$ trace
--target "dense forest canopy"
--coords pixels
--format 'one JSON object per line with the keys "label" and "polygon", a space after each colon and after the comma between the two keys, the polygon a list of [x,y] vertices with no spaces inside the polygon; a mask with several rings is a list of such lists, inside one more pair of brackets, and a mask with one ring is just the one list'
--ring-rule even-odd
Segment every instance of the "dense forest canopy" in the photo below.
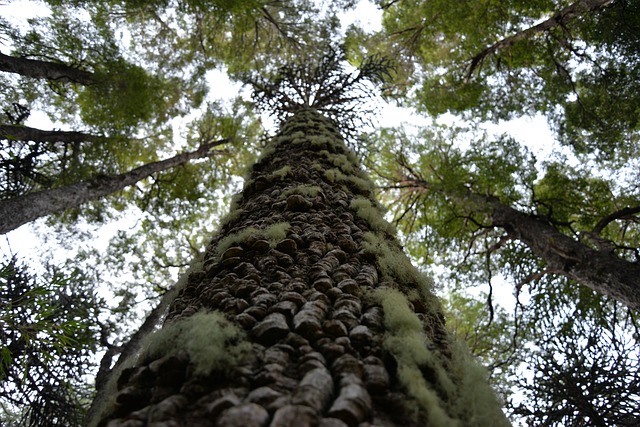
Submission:
{"label": "dense forest canopy", "polygon": [[[7,425],[82,425],[96,389],[100,389],[115,364],[161,321],[178,276],[205,247],[242,184],[245,169],[255,161],[273,127],[264,124],[285,118],[291,99],[349,83],[360,84],[358,74],[335,74],[328,87],[297,71],[300,66],[372,71],[376,79],[357,88],[367,99],[325,114],[358,119],[347,124],[348,145],[359,155],[417,267],[435,277],[447,311],[449,331],[463,338],[489,371],[514,425],[632,426],[640,420],[640,352],[637,314],[640,307],[640,3],[636,0],[525,0],[461,2],[416,0],[336,1],[225,0],[65,1],[32,2],[43,12],[25,22],[6,18],[0,3],[0,227],[16,218],[29,218],[24,206],[46,206],[32,216],[45,218],[6,234],[0,276],[0,332],[2,339],[0,366],[0,422]],[[542,151],[501,130],[508,120],[543,117],[554,135]],[[375,110],[384,105],[401,106],[405,114],[388,127],[378,127]],[[343,20],[346,14],[374,9],[382,21],[379,28]],[[28,228],[42,241],[36,253],[24,253],[20,240]],[[222,84],[239,88],[233,97],[220,98]],[[498,288],[515,295],[516,304],[503,304]],[[407,125],[403,119],[412,114],[424,125]],[[61,207],[49,211],[47,199],[53,197]],[[305,100],[322,110],[322,98]],[[326,97],[353,95],[328,92]]]}

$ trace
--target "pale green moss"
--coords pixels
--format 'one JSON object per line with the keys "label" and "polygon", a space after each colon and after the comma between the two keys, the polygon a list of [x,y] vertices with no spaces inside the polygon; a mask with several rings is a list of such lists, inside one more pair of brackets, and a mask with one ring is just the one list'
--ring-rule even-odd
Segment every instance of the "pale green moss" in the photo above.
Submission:
{"label": "pale green moss", "polygon": [[224,315],[218,312],[199,312],[189,317],[170,323],[150,336],[144,351],[141,356],[142,362],[148,362],[154,359],[183,350],[187,352],[190,358],[190,362],[194,364],[194,374],[200,376],[206,376],[215,371],[223,371],[230,367],[236,366],[248,353],[251,347],[249,342],[245,340],[244,331],[226,319]]}
{"label": "pale green moss", "polygon": [[[269,240],[270,244],[274,246],[286,237],[286,234],[290,227],[290,224],[286,222],[278,222],[280,223],[275,223],[261,230],[254,227],[248,227],[241,230],[239,232],[228,235],[223,238],[217,243],[215,251],[215,257],[220,257],[228,248],[246,241],[251,236],[259,236]],[[208,258],[205,262],[209,260]]]}
{"label": "pale green moss", "polygon": [[373,206],[370,200],[364,197],[358,196],[351,201],[350,208],[355,211],[357,216],[366,221],[370,224],[371,228],[377,231],[382,231],[386,232],[390,235],[394,236],[396,233],[395,227],[383,218],[383,214],[377,206]]}
{"label": "pale green moss", "polygon": [[286,222],[280,222],[271,225],[262,231],[262,233],[269,242],[274,246],[281,241],[285,239],[287,232],[290,228],[290,224]]}
{"label": "pale green moss", "polygon": [[510,424],[503,412],[499,409],[501,405],[496,395],[488,382],[488,373],[471,355],[465,343],[456,339],[451,345],[453,360],[452,367],[453,373],[458,379],[458,395],[455,400],[458,414],[471,426],[489,426],[508,427]]}
{"label": "pale green moss", "polygon": [[298,194],[310,197],[314,197],[318,195],[322,191],[319,186],[314,186],[306,184],[302,184],[294,187],[289,188],[284,191],[283,192],[280,197],[285,198],[293,194]]}
{"label": "pale green moss", "polygon": [[322,135],[312,135],[307,137],[310,142],[312,146],[321,147],[328,145],[330,145],[335,142],[333,142],[332,138]]}
{"label": "pale green moss", "polygon": [[292,169],[290,165],[286,165],[281,168],[273,172],[269,175],[269,179],[271,180],[276,179],[282,179],[284,178],[291,173]]}
{"label": "pale green moss", "polygon": [[411,297],[417,297],[429,304],[440,305],[432,293],[433,284],[431,279],[414,267],[409,259],[400,248],[392,248],[386,240],[369,231],[363,234],[362,248],[366,251],[375,255],[379,269],[383,276],[395,280],[405,288],[408,292],[412,290],[418,295],[408,295]]}
{"label": "pale green moss", "polygon": [[372,191],[374,188],[373,184],[370,180],[358,177],[354,175],[346,175],[342,173],[339,169],[333,168],[325,171],[325,176],[330,183],[339,182],[351,183],[357,189],[361,191],[366,193]]}
{"label": "pale green moss", "polygon": [[238,208],[233,210],[232,210],[220,220],[219,227],[221,228],[224,226],[237,220],[244,211],[243,209]]}
{"label": "pale green moss", "polygon": [[347,177],[347,181],[353,183],[357,189],[358,189],[363,192],[366,192],[373,191],[374,187],[373,183],[368,179],[361,178],[357,176],[352,175],[348,175]]}
{"label": "pale green moss", "polygon": [[449,416],[445,408],[445,404],[431,385],[426,382],[420,368],[429,368],[434,374],[436,382],[435,386],[449,398],[455,394],[455,386],[442,366],[437,356],[427,349],[428,342],[423,331],[422,325],[416,314],[411,310],[406,296],[394,289],[376,289],[373,294],[374,299],[383,307],[385,325],[388,333],[384,341],[384,348],[394,356],[398,364],[398,377],[410,396],[414,399],[419,406],[422,413],[426,415],[430,425],[439,426],[459,426],[459,422]]}
{"label": "pale green moss", "polygon": [[240,243],[246,240],[247,238],[260,232],[259,230],[253,227],[247,227],[236,233],[230,234],[221,239],[217,244],[215,252],[216,256],[219,256],[230,247]]}
{"label": "pale green moss", "polygon": [[360,161],[356,154],[350,150],[348,150],[346,156],[349,161],[350,162],[358,168],[360,167]]}
{"label": "pale green moss", "polygon": [[276,146],[280,141],[277,142],[273,141],[272,142],[268,144],[264,147],[257,160],[255,164],[257,164],[261,163],[264,159],[269,157],[274,154],[276,150]]}
{"label": "pale green moss", "polygon": [[330,169],[325,171],[325,176],[330,183],[335,183],[337,179],[338,181],[340,176],[344,177],[344,176],[339,170],[335,169]]}
{"label": "pale green moss", "polygon": [[357,172],[356,166],[348,160],[347,156],[343,154],[333,154],[326,150],[322,150],[318,153],[326,157],[330,161],[331,161],[333,165],[337,167],[343,172],[347,174],[352,174]]}

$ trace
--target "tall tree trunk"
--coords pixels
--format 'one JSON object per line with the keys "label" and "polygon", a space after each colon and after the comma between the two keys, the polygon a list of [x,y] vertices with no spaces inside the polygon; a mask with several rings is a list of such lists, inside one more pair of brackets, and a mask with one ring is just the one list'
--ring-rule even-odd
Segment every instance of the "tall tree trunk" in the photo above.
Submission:
{"label": "tall tree trunk", "polygon": [[4,139],[16,141],[51,142],[73,143],[88,142],[103,142],[106,138],[102,136],[84,133],[85,132],[69,131],[44,130],[20,125],[14,125],[0,124],[0,139]]}
{"label": "tall tree trunk", "polygon": [[495,54],[498,50],[510,48],[514,44],[520,41],[529,39],[536,35],[555,28],[564,26],[569,22],[587,13],[592,13],[603,9],[611,5],[616,0],[577,0],[577,1],[563,8],[557,12],[551,17],[532,27],[526,29],[500,40],[492,45],[484,49],[472,58],[467,73],[467,79],[471,78],[473,73],[483,62],[487,57]]}
{"label": "tall tree trunk", "polygon": [[183,164],[191,160],[205,157],[210,155],[210,151],[213,147],[227,142],[227,140],[222,140],[203,145],[197,151],[183,153],[162,161],[150,163],[116,176],[104,176],[87,181],[49,190],[40,191],[15,198],[0,201],[0,234],[6,233],[24,224],[41,217],[79,206],[88,201],[95,200],[125,188],[157,172],[163,171],[175,166]]}
{"label": "tall tree trunk", "polygon": [[144,349],[110,385],[113,399],[102,403],[100,426],[151,425],[192,426],[405,426],[508,426],[482,369],[469,359],[469,353],[447,334],[439,302],[432,292],[431,282],[414,268],[402,250],[373,195],[371,183],[358,166],[356,157],[348,151],[334,125],[312,109],[302,109],[284,124],[254,167],[246,186],[200,264],[183,283],[161,330],[148,337]]}
{"label": "tall tree trunk", "polygon": [[75,68],[64,64],[10,56],[0,53],[0,71],[2,71],[19,74],[26,77],[56,81],[64,83],[77,83],[85,85],[90,85],[96,83],[93,73]]}

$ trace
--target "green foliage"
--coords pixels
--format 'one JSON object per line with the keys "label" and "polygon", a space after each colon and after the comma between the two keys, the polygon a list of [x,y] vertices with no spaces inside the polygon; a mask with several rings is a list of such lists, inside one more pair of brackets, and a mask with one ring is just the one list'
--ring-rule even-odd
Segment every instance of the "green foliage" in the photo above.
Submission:
{"label": "green foliage", "polygon": [[171,88],[177,86],[179,82],[164,81],[157,77],[152,76],[141,67],[125,63],[122,59],[102,65],[105,68],[94,73],[98,83],[81,88],[76,101],[80,109],[80,117],[86,125],[113,133],[129,133],[141,123],[150,122],[161,125],[171,116],[175,116],[177,111],[172,111],[172,107],[176,102],[177,93],[171,93]]}
{"label": "green foliage", "polygon": [[513,320],[502,306],[494,304],[492,314],[487,303],[487,294],[481,293],[477,298],[455,291],[449,291],[444,299],[443,307],[447,321],[447,327],[449,331],[467,346],[472,355],[488,368],[497,387],[505,394],[511,383],[504,381],[506,377],[503,365],[508,362],[508,358],[513,351],[512,333],[514,328]]}
{"label": "green foliage", "polygon": [[[392,200],[397,223],[406,234],[406,245],[413,255],[445,268],[440,280],[453,290],[492,283],[493,278],[502,276],[524,300],[512,316],[505,315],[494,295],[489,307],[484,293],[479,299],[453,294],[446,308],[450,327],[490,369],[493,382],[507,398],[513,388],[527,391],[528,400],[509,403],[508,410],[516,419],[536,423],[536,419],[546,413],[552,425],[579,425],[577,419],[588,415],[582,408],[592,404],[612,421],[635,416],[631,408],[613,403],[612,388],[602,387],[596,392],[598,381],[607,381],[604,373],[575,358],[582,349],[593,360],[610,360],[619,375],[612,382],[625,389],[633,383],[636,359],[625,350],[633,333],[633,323],[618,316],[612,324],[611,315],[600,309],[605,302],[586,288],[568,283],[549,273],[544,262],[493,220],[490,200],[496,201],[530,214],[570,236],[598,249],[609,251],[632,262],[637,262],[638,235],[637,220],[632,208],[640,205],[635,174],[623,170],[613,178],[596,164],[584,163],[571,166],[561,157],[539,163],[510,138],[490,139],[463,129],[432,128],[412,135],[406,131],[384,130],[379,133],[379,142],[389,149],[388,155],[374,158],[372,167],[381,175],[380,187],[389,189],[382,199]],[[578,398],[565,386],[553,386],[566,372],[590,390],[592,398]],[[518,366],[527,366],[540,376],[533,383],[524,377]],[[584,343],[594,334],[600,337],[601,346],[584,349]],[[626,337],[614,338],[613,329]],[[564,402],[560,410],[553,405],[558,401]],[[565,319],[573,319],[570,327]]]}
{"label": "green foliage", "polygon": [[[398,86],[417,84],[419,89],[411,102],[434,115],[452,112],[469,118],[499,120],[543,112],[555,125],[562,140],[582,154],[596,153],[602,159],[618,162],[638,153],[636,146],[627,142],[638,138],[638,49],[637,35],[640,23],[637,2],[620,0],[593,11],[582,10],[552,22],[546,29],[535,28],[534,24],[551,18],[571,3],[550,1],[529,2],[516,0],[504,2],[478,2],[472,5],[462,3],[450,4],[444,1],[395,2],[385,9],[383,23],[389,41],[378,46],[395,52],[406,68],[415,71],[403,73],[407,80],[396,80]],[[417,61],[415,68],[409,61]]]}
{"label": "green foliage", "polygon": [[22,425],[39,426],[58,424],[73,426],[83,425],[82,413],[91,394],[82,377],[94,362],[92,356],[98,345],[100,323],[98,319],[102,305],[88,279],[79,270],[50,266],[42,277],[35,276],[14,257],[3,261],[0,267],[0,293],[2,336],[0,371],[0,399],[3,409],[0,418],[3,422],[11,419],[11,407],[18,414]]}

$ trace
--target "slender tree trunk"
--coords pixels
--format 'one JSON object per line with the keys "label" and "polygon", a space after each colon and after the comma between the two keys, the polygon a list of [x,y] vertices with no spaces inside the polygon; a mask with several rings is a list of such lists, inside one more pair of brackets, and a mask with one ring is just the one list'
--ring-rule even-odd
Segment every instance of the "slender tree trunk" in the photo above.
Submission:
{"label": "slender tree trunk", "polygon": [[115,176],[106,176],[87,181],[58,188],[31,193],[20,197],[0,201],[0,234],[6,233],[24,224],[44,216],[60,212],[66,209],[77,207],[86,202],[97,199],[123,189],[153,174],[187,162],[191,160],[205,157],[209,155],[212,148],[228,141],[222,140],[201,146],[198,150],[177,155],[169,159],[144,165],[122,174]]}
{"label": "slender tree trunk", "polygon": [[481,196],[473,196],[474,203],[480,203],[491,208],[493,225],[504,228],[509,235],[527,245],[533,252],[547,263],[552,270],[569,278],[599,293],[610,297],[636,310],[640,309],[640,265],[623,260],[606,251],[594,249],[563,234],[550,224],[501,203],[496,199],[492,199]]}
{"label": "slender tree trunk", "polygon": [[73,143],[88,142],[103,142],[106,138],[102,136],[73,131],[54,131],[45,130],[19,125],[12,125],[0,124],[0,139],[6,139],[16,141],[51,142]]}
{"label": "slender tree trunk", "polygon": [[534,35],[539,34],[554,28],[566,25],[570,21],[575,19],[585,14],[595,12],[609,6],[615,0],[578,0],[562,9],[549,18],[532,27],[526,29],[505,38],[484,49],[472,58],[467,74],[467,80],[471,77],[473,73],[482,63],[488,56],[495,54],[498,50],[510,48],[515,43],[532,38]]}
{"label": "slender tree trunk", "polygon": [[0,53],[0,71],[2,71],[19,74],[26,77],[56,81],[64,83],[77,83],[85,85],[90,85],[96,82],[93,73],[75,68],[64,64],[23,58],[10,56]]}
{"label": "slender tree trunk", "polygon": [[500,426],[509,425],[486,381],[485,372],[469,359],[469,353],[447,334],[441,309],[430,282],[411,265],[373,196],[372,185],[357,164],[357,159],[348,151],[333,124],[311,109],[303,109],[286,122],[253,168],[251,177],[205,254],[201,267],[194,270],[182,285],[162,329],[148,338],[141,355],[132,359],[110,387],[113,400],[101,402],[102,419],[93,421],[102,427],[160,425],[183,426],[311,426],[334,427],[357,426]]}

